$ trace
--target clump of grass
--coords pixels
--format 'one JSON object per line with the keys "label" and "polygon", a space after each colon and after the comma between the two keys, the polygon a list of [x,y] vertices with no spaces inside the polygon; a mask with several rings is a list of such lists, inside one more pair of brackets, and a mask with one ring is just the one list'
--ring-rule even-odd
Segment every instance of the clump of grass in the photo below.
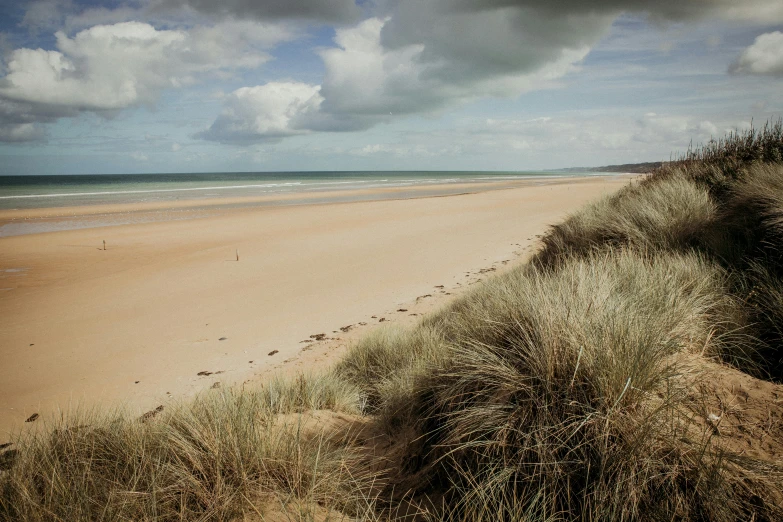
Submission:
{"label": "clump of grass", "polygon": [[[270,382],[259,390],[214,390],[190,403],[167,409],[145,423],[121,413],[76,417],[18,441],[18,450],[3,453],[4,474],[0,476],[0,520],[220,520],[267,515],[270,501],[280,506],[271,515],[303,520],[348,514],[375,519],[367,492],[385,488],[382,513],[391,519],[410,513],[436,520],[783,520],[783,468],[779,463],[731,453],[719,441],[718,428],[692,405],[704,403],[698,367],[705,358],[720,358],[748,371],[783,372],[783,251],[783,126],[779,122],[713,142],[666,165],[644,180],[582,210],[551,230],[534,262],[490,279],[412,328],[385,328],[360,340],[330,374]],[[394,442],[384,477],[365,476],[346,438],[316,433],[288,414],[324,409],[369,414]]]}
{"label": "clump of grass", "polygon": [[682,172],[655,183],[632,184],[613,195],[604,198],[581,209],[561,223],[553,226],[542,240],[543,247],[532,262],[539,266],[551,266],[573,255],[587,255],[593,250],[606,247],[629,246],[646,252],[669,251],[680,251],[698,246],[705,238],[705,233],[709,232],[716,217],[716,206],[707,190],[687,179]]}
{"label": "clump of grass", "polygon": [[687,176],[699,184],[708,188],[712,194],[719,198],[738,180],[743,178],[748,167],[759,164],[783,164],[783,119],[776,122],[766,122],[761,129],[751,128],[745,131],[736,131],[723,138],[712,140],[706,144],[691,150],[654,172],[652,178],[662,178],[670,176],[675,169],[686,172]]}
{"label": "clump of grass", "polygon": [[777,164],[756,165],[747,169],[741,181],[736,182],[728,189],[717,226],[725,232],[720,245],[713,245],[716,252],[724,261],[742,269],[742,264],[752,260],[759,261],[777,273],[783,276],[783,163]]}
{"label": "clump of grass", "polygon": [[401,382],[407,381],[418,370],[438,361],[443,355],[446,349],[441,333],[436,329],[423,326],[415,329],[407,329],[396,326],[387,326],[373,331],[359,340],[334,368],[335,374],[359,387],[363,394],[365,410],[368,413],[377,412],[381,402],[388,393],[383,393],[382,389],[388,391]]}
{"label": "clump of grass", "polygon": [[550,266],[569,255],[585,255],[594,249],[609,246],[626,245],[650,252],[665,250],[681,251],[696,248],[734,263],[747,253],[748,247],[779,245],[782,238],[783,199],[783,120],[775,123],[767,123],[760,131],[753,129],[711,142],[658,169],[640,183],[632,184],[615,194],[587,206],[552,228],[542,240],[543,247],[532,261],[540,266]]}
{"label": "clump of grass", "polygon": [[[444,495],[446,510],[439,515],[463,520],[580,519],[699,518],[728,521],[750,509],[761,515],[775,506],[754,507],[739,493],[741,483],[734,484],[719,471],[721,460],[699,436],[694,437],[689,414],[680,401],[687,394],[680,374],[694,369],[679,364],[680,353],[715,354],[726,348],[737,303],[725,292],[726,274],[722,269],[693,254],[649,257],[626,250],[568,259],[558,270],[520,269],[492,280],[428,320],[420,328],[439,329],[449,346],[449,354],[411,379],[405,395],[398,386],[393,401],[381,399],[383,406],[402,406],[404,414],[389,409],[379,412],[384,419],[399,417],[400,430],[416,428],[399,460],[404,474],[394,486],[395,490]],[[749,474],[748,467],[733,470],[737,477]]]}
{"label": "clump of grass", "polygon": [[[534,309],[547,321],[557,325],[543,337],[562,340],[581,335],[593,328],[599,328],[636,318],[643,322],[633,327],[677,332],[682,344],[705,351],[704,345],[717,351],[716,331],[727,332],[736,328],[737,312],[736,302],[725,293],[727,277],[722,269],[697,254],[662,254],[655,256],[629,249],[593,252],[585,258],[567,257],[559,269],[554,271],[531,266],[518,267],[502,277],[492,278],[483,285],[441,311],[425,319],[424,325],[441,330],[445,338],[456,344],[468,339],[472,343],[495,344],[501,330],[527,324]],[[709,336],[712,344],[708,343],[705,336]]]}
{"label": "clump of grass", "polygon": [[[15,464],[1,479],[0,520],[228,520],[247,515],[261,516],[270,505],[326,506],[353,509],[362,496],[357,479],[347,472],[346,462],[351,458],[345,447],[324,436],[302,437],[295,427],[274,422],[277,414],[328,408],[339,411],[358,412],[358,390],[328,375],[274,381],[258,389],[239,390],[231,388],[213,390],[187,403],[167,409],[145,422],[121,412],[109,414],[85,413],[69,418],[17,441],[19,452]],[[307,519],[306,510],[298,512],[298,519]]]}

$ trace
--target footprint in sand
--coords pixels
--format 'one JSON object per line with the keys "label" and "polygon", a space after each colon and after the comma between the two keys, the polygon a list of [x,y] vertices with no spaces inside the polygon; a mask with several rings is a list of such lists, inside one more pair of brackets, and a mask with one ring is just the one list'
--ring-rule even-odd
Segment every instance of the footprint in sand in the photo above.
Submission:
{"label": "footprint in sand", "polygon": [[159,405],[158,407],[143,414],[139,419],[142,422],[146,422],[151,419],[153,418],[159,413],[164,410],[164,406],[163,405]]}

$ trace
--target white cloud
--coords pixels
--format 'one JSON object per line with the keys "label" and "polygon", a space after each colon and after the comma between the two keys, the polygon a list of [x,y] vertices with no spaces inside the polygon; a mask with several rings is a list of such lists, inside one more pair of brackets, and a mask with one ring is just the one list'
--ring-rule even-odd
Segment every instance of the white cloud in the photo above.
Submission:
{"label": "white cloud", "polygon": [[477,150],[501,150],[511,148],[538,153],[548,154],[558,159],[562,167],[574,160],[570,157],[560,157],[562,151],[567,150],[575,157],[585,157],[595,153],[608,157],[616,156],[620,162],[636,160],[626,156],[628,150],[640,155],[639,161],[665,160],[671,152],[684,152],[690,143],[694,146],[722,136],[738,128],[745,129],[749,123],[740,121],[718,122],[690,115],[647,113],[634,118],[617,114],[608,114],[604,116],[571,114],[554,118],[537,118],[525,120],[491,119],[465,133],[466,148],[470,142]]}
{"label": "white cloud", "polygon": [[[324,98],[324,111],[374,123],[390,116],[432,111],[484,96],[516,96],[526,91],[545,86],[570,71],[589,51],[589,47],[602,33],[603,29],[586,38],[558,40],[550,45],[536,44],[535,39],[509,25],[506,14],[502,13],[468,19],[461,13],[430,19],[427,9],[418,9],[416,16],[403,13],[386,20],[375,18],[367,20],[353,28],[338,30],[335,40],[337,47],[321,51],[326,69],[322,91]],[[415,23],[426,36],[421,38]]]}
{"label": "white cloud", "polygon": [[241,88],[227,95],[222,112],[209,129],[198,134],[200,138],[224,142],[248,143],[279,138],[308,132],[308,117],[316,116],[323,99],[319,93],[319,86],[296,82],[272,82],[259,86]]}
{"label": "white cloud", "polygon": [[199,26],[186,30],[159,30],[146,23],[132,22],[93,26],[70,37],[63,32],[55,33],[57,50],[21,48],[9,53],[5,77],[0,78],[0,124],[44,122],[85,111],[108,113],[141,104],[155,104],[163,90],[191,85],[210,75],[225,75],[241,69],[254,69],[271,59],[265,49],[293,35],[279,26],[261,24],[256,22],[227,21],[209,27]]}
{"label": "white cloud", "polygon": [[766,33],[758,36],[753,44],[747,48],[737,60],[730,66],[729,71],[736,74],[749,74],[779,76],[783,76],[783,32],[777,31]]}
{"label": "white cloud", "polygon": [[0,123],[0,142],[18,142],[33,141],[41,139],[44,137],[44,131],[40,126],[32,123],[6,124]]}
{"label": "white cloud", "polygon": [[[571,70],[588,53],[589,47],[561,48],[550,61],[544,60],[502,71],[491,68],[459,81],[452,81],[450,74],[442,75],[442,63],[424,59],[426,46],[419,43],[388,49],[382,45],[382,32],[389,20],[371,18],[353,27],[336,30],[336,47],[319,51],[326,69],[323,84],[319,87],[301,83],[269,84],[237,90],[225,103],[224,110],[208,131],[200,134],[202,138],[226,142],[250,143],[255,139],[278,138],[307,131],[345,131],[366,129],[376,124],[409,114],[430,112],[452,106],[484,96],[514,96],[526,91],[548,85]],[[256,102],[262,99],[276,100],[273,104]],[[305,96],[316,92],[318,96]]]}
{"label": "white cloud", "polygon": [[[561,78],[578,69],[580,62],[608,32],[616,18],[624,12],[644,13],[658,20],[683,21],[707,17],[748,20],[756,19],[755,9],[765,12],[768,19],[783,19],[783,9],[774,0],[747,0],[745,9],[738,9],[732,0],[715,0],[708,5],[692,0],[664,0],[654,3],[638,0],[602,0],[586,3],[580,0],[499,0],[467,1],[445,0],[399,0],[377,3],[377,15],[351,27],[336,28],[335,47],[319,50],[325,69],[317,103],[303,104],[282,102],[288,118],[282,124],[278,113],[258,104],[242,104],[244,112],[237,110],[237,99],[228,100],[223,113],[201,137],[227,142],[250,143],[255,139],[277,138],[309,131],[345,131],[362,130],[412,114],[425,114],[447,109],[485,97],[516,97],[528,91],[556,86]],[[228,3],[226,9],[232,10],[237,2],[246,9],[244,0]],[[530,142],[519,142],[518,146],[526,148]]]}
{"label": "white cloud", "polygon": [[163,88],[174,88],[193,83],[198,75],[216,71],[255,67],[270,59],[266,53],[241,44],[248,40],[249,27],[241,25],[237,28],[195,28],[190,31],[172,30],[156,30],[152,25],[136,22],[125,22],[112,25],[99,25],[80,32],[71,38],[61,32],[56,33],[58,51],[39,49],[18,49],[13,52],[7,65],[8,73],[0,81],[0,96],[11,100],[51,106],[73,107],[85,110],[100,110],[121,109],[137,103],[154,103]]}

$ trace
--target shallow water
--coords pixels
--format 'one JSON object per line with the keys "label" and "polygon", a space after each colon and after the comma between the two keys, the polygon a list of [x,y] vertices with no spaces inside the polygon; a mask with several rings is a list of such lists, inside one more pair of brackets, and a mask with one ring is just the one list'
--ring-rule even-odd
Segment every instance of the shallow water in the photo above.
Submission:
{"label": "shallow water", "polygon": [[[163,207],[152,210],[139,210],[29,218],[0,221],[0,237],[98,227],[201,218],[238,208],[335,203],[454,195],[465,192],[465,185],[473,186],[471,191],[497,189],[528,184],[555,183],[564,178],[601,175],[593,172],[578,173],[524,172],[510,173],[494,172],[307,172],[303,173],[237,173],[51,176],[0,176],[0,210],[24,210],[105,205],[157,203]],[[177,207],[166,208],[166,203],[176,203]]]}
{"label": "shallow water", "polygon": [[246,197],[303,192],[326,192],[342,190],[478,183],[570,177],[596,173],[508,172],[311,172],[176,174],[25,176],[0,176],[0,209],[22,209],[103,204],[134,203],[191,199]]}

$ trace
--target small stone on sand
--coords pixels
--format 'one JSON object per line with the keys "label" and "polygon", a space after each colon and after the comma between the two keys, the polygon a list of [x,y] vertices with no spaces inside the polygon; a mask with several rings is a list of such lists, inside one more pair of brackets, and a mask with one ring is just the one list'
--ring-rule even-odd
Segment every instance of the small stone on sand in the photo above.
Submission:
{"label": "small stone on sand", "polygon": [[396,311],[398,312],[407,312],[407,309],[401,308]]}
{"label": "small stone on sand", "polygon": [[268,356],[272,356],[280,352],[278,350],[274,350],[270,352],[269,351]]}
{"label": "small stone on sand", "polygon": [[222,337],[217,340],[221,341],[227,340],[227,337]]}
{"label": "small stone on sand", "polygon": [[39,413],[35,413],[33,414],[24,421],[27,422],[27,423],[36,421],[39,417]]}
{"label": "small stone on sand", "polygon": [[212,372],[206,371],[201,371],[197,373],[197,376],[208,376],[212,374]]}

